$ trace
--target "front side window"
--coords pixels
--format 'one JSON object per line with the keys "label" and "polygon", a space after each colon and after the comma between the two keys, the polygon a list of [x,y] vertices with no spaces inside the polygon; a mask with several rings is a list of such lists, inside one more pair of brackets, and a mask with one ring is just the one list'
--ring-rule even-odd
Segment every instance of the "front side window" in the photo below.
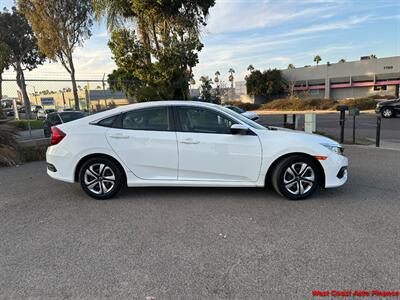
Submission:
{"label": "front side window", "polygon": [[234,122],[222,115],[208,109],[193,107],[178,107],[178,115],[181,126],[182,131],[187,132],[210,133],[227,134],[231,134],[231,127]]}
{"label": "front side window", "polygon": [[161,107],[159,108],[153,108],[136,110],[125,113],[122,120],[122,126],[124,129],[143,130],[162,131],[166,131],[170,130],[169,116],[167,107]]}

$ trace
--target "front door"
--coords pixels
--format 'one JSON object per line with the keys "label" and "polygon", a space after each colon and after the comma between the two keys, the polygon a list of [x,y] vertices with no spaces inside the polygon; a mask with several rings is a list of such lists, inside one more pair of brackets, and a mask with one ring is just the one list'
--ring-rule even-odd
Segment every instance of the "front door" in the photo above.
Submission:
{"label": "front door", "polygon": [[187,181],[219,181],[254,182],[258,180],[261,164],[261,144],[257,135],[253,134],[245,135],[232,134],[230,128],[235,122],[225,115],[211,109],[205,108],[186,106],[176,107],[176,117],[178,120],[178,129],[177,134],[179,157],[179,161],[178,180]]}
{"label": "front door", "polygon": [[168,107],[161,107],[132,110],[123,114],[121,128],[110,128],[107,132],[107,139],[113,149],[120,158],[136,176],[142,179],[155,180],[177,180],[178,155],[177,146],[176,132],[173,131],[171,114]]}

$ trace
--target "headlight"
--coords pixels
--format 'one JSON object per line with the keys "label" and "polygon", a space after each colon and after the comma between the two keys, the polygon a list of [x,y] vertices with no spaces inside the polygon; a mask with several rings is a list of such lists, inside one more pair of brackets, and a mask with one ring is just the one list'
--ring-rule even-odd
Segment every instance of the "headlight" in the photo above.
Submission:
{"label": "headlight", "polygon": [[320,144],[323,146],[334,152],[339,155],[343,155],[343,147],[341,145],[329,144]]}

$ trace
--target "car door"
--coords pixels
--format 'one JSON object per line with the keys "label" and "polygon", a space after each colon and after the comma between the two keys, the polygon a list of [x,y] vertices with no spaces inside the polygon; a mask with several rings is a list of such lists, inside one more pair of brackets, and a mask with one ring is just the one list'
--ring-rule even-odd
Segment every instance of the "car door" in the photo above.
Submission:
{"label": "car door", "polygon": [[177,180],[178,156],[177,147],[176,132],[174,131],[172,113],[167,106],[133,110],[122,114],[120,123],[119,128],[109,128],[106,133],[107,139],[112,148],[119,157],[138,178],[149,180]]}
{"label": "car door", "polygon": [[191,106],[175,106],[175,118],[177,121],[177,135],[179,158],[178,180],[215,181],[230,181],[253,182],[257,181],[260,171],[262,155],[260,140],[256,134],[250,131],[247,135],[232,134],[230,128],[232,124],[237,123],[228,116],[215,110],[201,107]]}

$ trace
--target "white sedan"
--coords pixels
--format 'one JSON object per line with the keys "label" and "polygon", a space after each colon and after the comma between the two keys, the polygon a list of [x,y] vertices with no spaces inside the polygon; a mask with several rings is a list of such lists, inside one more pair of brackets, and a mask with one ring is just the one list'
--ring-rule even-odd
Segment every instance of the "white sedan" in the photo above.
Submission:
{"label": "white sedan", "polygon": [[348,161],[340,144],[328,138],[296,131],[276,128],[266,128],[229,109],[214,104],[186,101],[158,101],[123,106],[74,121],[52,127],[51,143],[47,151],[47,172],[52,178],[71,183],[79,182],[83,190],[90,196],[97,199],[107,199],[116,195],[123,187],[154,186],[201,186],[224,187],[261,187],[271,184],[278,193],[292,200],[304,199],[312,194],[318,186],[328,188],[341,186],[346,182]]}

